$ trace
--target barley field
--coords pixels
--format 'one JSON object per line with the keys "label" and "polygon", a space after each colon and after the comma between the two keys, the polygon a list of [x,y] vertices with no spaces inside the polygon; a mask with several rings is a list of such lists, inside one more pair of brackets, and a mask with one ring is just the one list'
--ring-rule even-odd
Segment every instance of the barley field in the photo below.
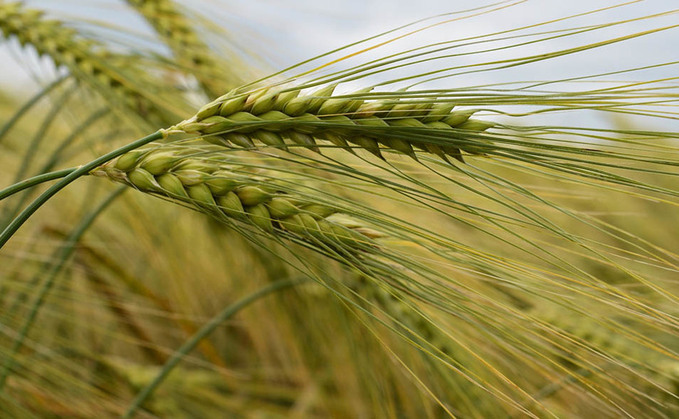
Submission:
{"label": "barley field", "polygon": [[333,6],[312,2],[133,0],[0,1],[0,244],[0,418],[679,418],[679,75],[679,11],[671,1],[434,1],[400,5],[379,0]]}

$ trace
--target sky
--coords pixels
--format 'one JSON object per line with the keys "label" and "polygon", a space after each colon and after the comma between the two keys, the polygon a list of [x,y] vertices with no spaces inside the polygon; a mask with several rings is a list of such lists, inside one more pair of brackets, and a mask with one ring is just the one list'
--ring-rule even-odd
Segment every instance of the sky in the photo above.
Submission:
{"label": "sky", "polygon": [[[470,0],[420,0],[416,1],[382,0],[344,0],[340,2],[322,2],[315,0],[298,0],[281,2],[276,0],[201,0],[189,2],[195,9],[211,17],[231,31],[237,42],[241,38],[244,44],[257,43],[260,55],[265,56],[271,67],[282,67],[338,47],[417,20],[495,2]],[[584,11],[612,6],[624,2],[607,0],[532,0],[482,16],[448,25],[442,30],[431,30],[423,37],[414,37],[412,44],[486,33],[504,28],[516,27]],[[89,18],[115,25],[126,26],[141,33],[151,33],[143,20],[126,10],[123,0],[28,0],[29,5],[54,11],[57,16]],[[629,6],[615,9],[606,13],[606,19],[624,19],[679,7],[677,0],[645,0]],[[1,70],[2,80],[14,80],[26,72],[16,64],[12,53],[17,51],[16,45],[8,46],[4,42],[0,47]],[[678,31],[659,37],[654,46],[625,53],[638,59],[640,55],[652,55],[664,50],[663,54],[669,53],[679,40]],[[596,22],[599,17],[593,17],[587,22]],[[616,60],[626,59],[622,53]]]}

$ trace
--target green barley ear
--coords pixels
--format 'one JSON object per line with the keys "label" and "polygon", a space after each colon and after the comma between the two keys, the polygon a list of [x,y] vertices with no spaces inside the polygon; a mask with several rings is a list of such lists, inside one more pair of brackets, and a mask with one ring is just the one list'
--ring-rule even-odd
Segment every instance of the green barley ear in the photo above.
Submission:
{"label": "green barley ear", "polygon": [[168,124],[176,118],[166,105],[155,95],[148,92],[148,86],[142,87],[139,82],[124,75],[123,67],[132,67],[135,78],[144,74],[135,66],[132,59],[112,53],[102,43],[86,38],[73,29],[68,27],[58,20],[46,18],[41,10],[25,8],[22,2],[0,3],[0,30],[6,38],[15,37],[21,45],[34,47],[39,55],[49,56],[57,66],[64,66],[79,80],[83,81],[93,90],[99,92],[112,102],[119,104],[156,124]]}
{"label": "green barley ear", "polygon": [[244,175],[237,165],[217,164],[188,156],[186,148],[176,147],[167,150],[135,150],[121,156],[117,159],[92,171],[93,175],[107,177],[112,180],[130,185],[139,190],[188,205],[194,209],[208,214],[228,224],[244,222],[260,229],[267,233],[300,240],[318,248],[325,253],[329,250],[352,253],[369,251],[375,246],[373,239],[383,236],[352,220],[336,217],[339,209],[323,204],[314,203],[312,198],[277,191],[270,182],[255,175]]}
{"label": "green barley ear", "polygon": [[442,157],[451,156],[461,160],[461,151],[479,155],[487,144],[478,140],[479,134],[495,125],[490,122],[468,120],[473,111],[453,111],[454,105],[448,101],[426,103],[405,100],[395,105],[393,99],[369,99],[372,88],[362,90],[350,95],[333,95],[336,85],[332,84],[314,92],[301,94],[299,89],[290,91],[263,88],[250,93],[239,93],[238,89],[228,93],[201,108],[195,116],[171,128],[188,133],[197,133],[208,138],[211,143],[216,144],[215,138],[221,138],[224,143],[229,143],[229,136],[236,134],[249,138],[252,145],[259,144],[282,148],[293,144],[319,151],[316,140],[329,141],[338,147],[350,149],[349,144],[362,148],[382,158],[381,147],[416,158],[415,149]]}

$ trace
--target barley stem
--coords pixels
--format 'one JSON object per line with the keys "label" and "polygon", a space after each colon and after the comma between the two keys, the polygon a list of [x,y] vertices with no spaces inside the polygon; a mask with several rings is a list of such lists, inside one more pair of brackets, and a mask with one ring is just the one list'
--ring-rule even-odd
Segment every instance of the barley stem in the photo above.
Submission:
{"label": "barley stem", "polygon": [[75,167],[74,168],[64,169],[47,173],[40,174],[9,186],[1,190],[0,191],[0,201],[14,194],[45,182],[65,177],[79,168]]}
{"label": "barley stem", "polygon": [[151,395],[156,389],[165,379],[176,365],[204,339],[208,336],[222,323],[250,304],[265,296],[274,292],[294,286],[304,282],[307,278],[300,279],[280,280],[264,287],[226,307],[226,308],[215,316],[179,348],[165,364],[155,377],[137,396],[123,416],[123,418],[131,418],[136,411]]}
{"label": "barley stem", "polygon": [[[43,141],[47,139],[47,134],[55,122],[61,110],[65,108],[67,103],[75,92],[77,86],[73,86],[61,95],[53,103],[51,111],[45,115],[39,127],[28,144],[28,150],[40,150]],[[27,175],[32,162],[35,157],[41,155],[38,153],[26,153],[23,157],[14,178],[14,182],[18,182]]]}
{"label": "barley stem", "polygon": [[[94,125],[96,121],[108,115],[109,111],[108,108],[103,108],[91,115],[66,138],[61,142],[53,153],[49,156],[49,160],[38,170],[38,173],[46,173],[52,170],[60,160],[62,154],[67,150],[69,145],[78,137],[84,134],[86,130]],[[30,192],[23,195],[12,209],[8,209],[4,211],[0,220],[0,227],[5,226],[8,221],[12,219],[32,196]],[[32,157],[35,153],[27,153],[22,161],[20,168],[15,178],[14,182],[20,182],[25,175],[29,168]],[[45,136],[44,137],[42,132],[35,136],[29,148],[31,150],[35,150],[39,149],[39,144]]]}
{"label": "barley stem", "polygon": [[165,131],[159,130],[159,131],[137,140],[125,146],[104,155],[72,171],[51,187],[37,198],[30,204],[16,217],[11,222],[0,235],[0,250],[20,227],[45,203],[54,195],[78,178],[89,173],[93,169],[127,152],[156,140],[162,139],[166,136]]}

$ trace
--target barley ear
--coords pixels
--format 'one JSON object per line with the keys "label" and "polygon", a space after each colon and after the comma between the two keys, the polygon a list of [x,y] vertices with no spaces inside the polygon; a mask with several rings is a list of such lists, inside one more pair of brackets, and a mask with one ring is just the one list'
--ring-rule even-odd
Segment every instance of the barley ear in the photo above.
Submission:
{"label": "barley ear", "polygon": [[370,88],[351,95],[331,96],[336,85],[330,85],[315,92],[301,95],[299,90],[289,91],[263,88],[250,93],[240,93],[237,88],[201,108],[195,116],[172,127],[176,130],[203,135],[210,143],[252,148],[262,145],[284,149],[291,145],[301,146],[320,152],[317,140],[331,142],[334,146],[350,150],[352,144],[383,159],[383,150],[390,150],[404,154],[416,159],[416,150],[437,155],[449,163],[448,155],[464,163],[462,152],[470,154],[482,154],[489,146],[488,137],[480,134],[496,125],[491,122],[468,119],[475,112],[471,110],[453,111],[454,105],[447,101],[423,103],[412,101],[402,101],[396,104],[383,99],[366,102],[365,98]]}
{"label": "barley ear", "polygon": [[329,205],[313,202],[313,198],[278,191],[270,182],[255,175],[243,175],[243,169],[233,165],[217,164],[186,156],[186,149],[178,147],[168,150],[135,150],[121,156],[116,160],[93,170],[90,174],[106,177],[116,182],[125,183],[143,192],[156,195],[185,204],[199,211],[211,215],[228,224],[243,222],[256,227],[267,233],[301,240],[321,249],[353,253],[370,251],[376,246],[373,238],[382,236],[356,222],[347,222],[340,217],[334,217],[340,210]]}

